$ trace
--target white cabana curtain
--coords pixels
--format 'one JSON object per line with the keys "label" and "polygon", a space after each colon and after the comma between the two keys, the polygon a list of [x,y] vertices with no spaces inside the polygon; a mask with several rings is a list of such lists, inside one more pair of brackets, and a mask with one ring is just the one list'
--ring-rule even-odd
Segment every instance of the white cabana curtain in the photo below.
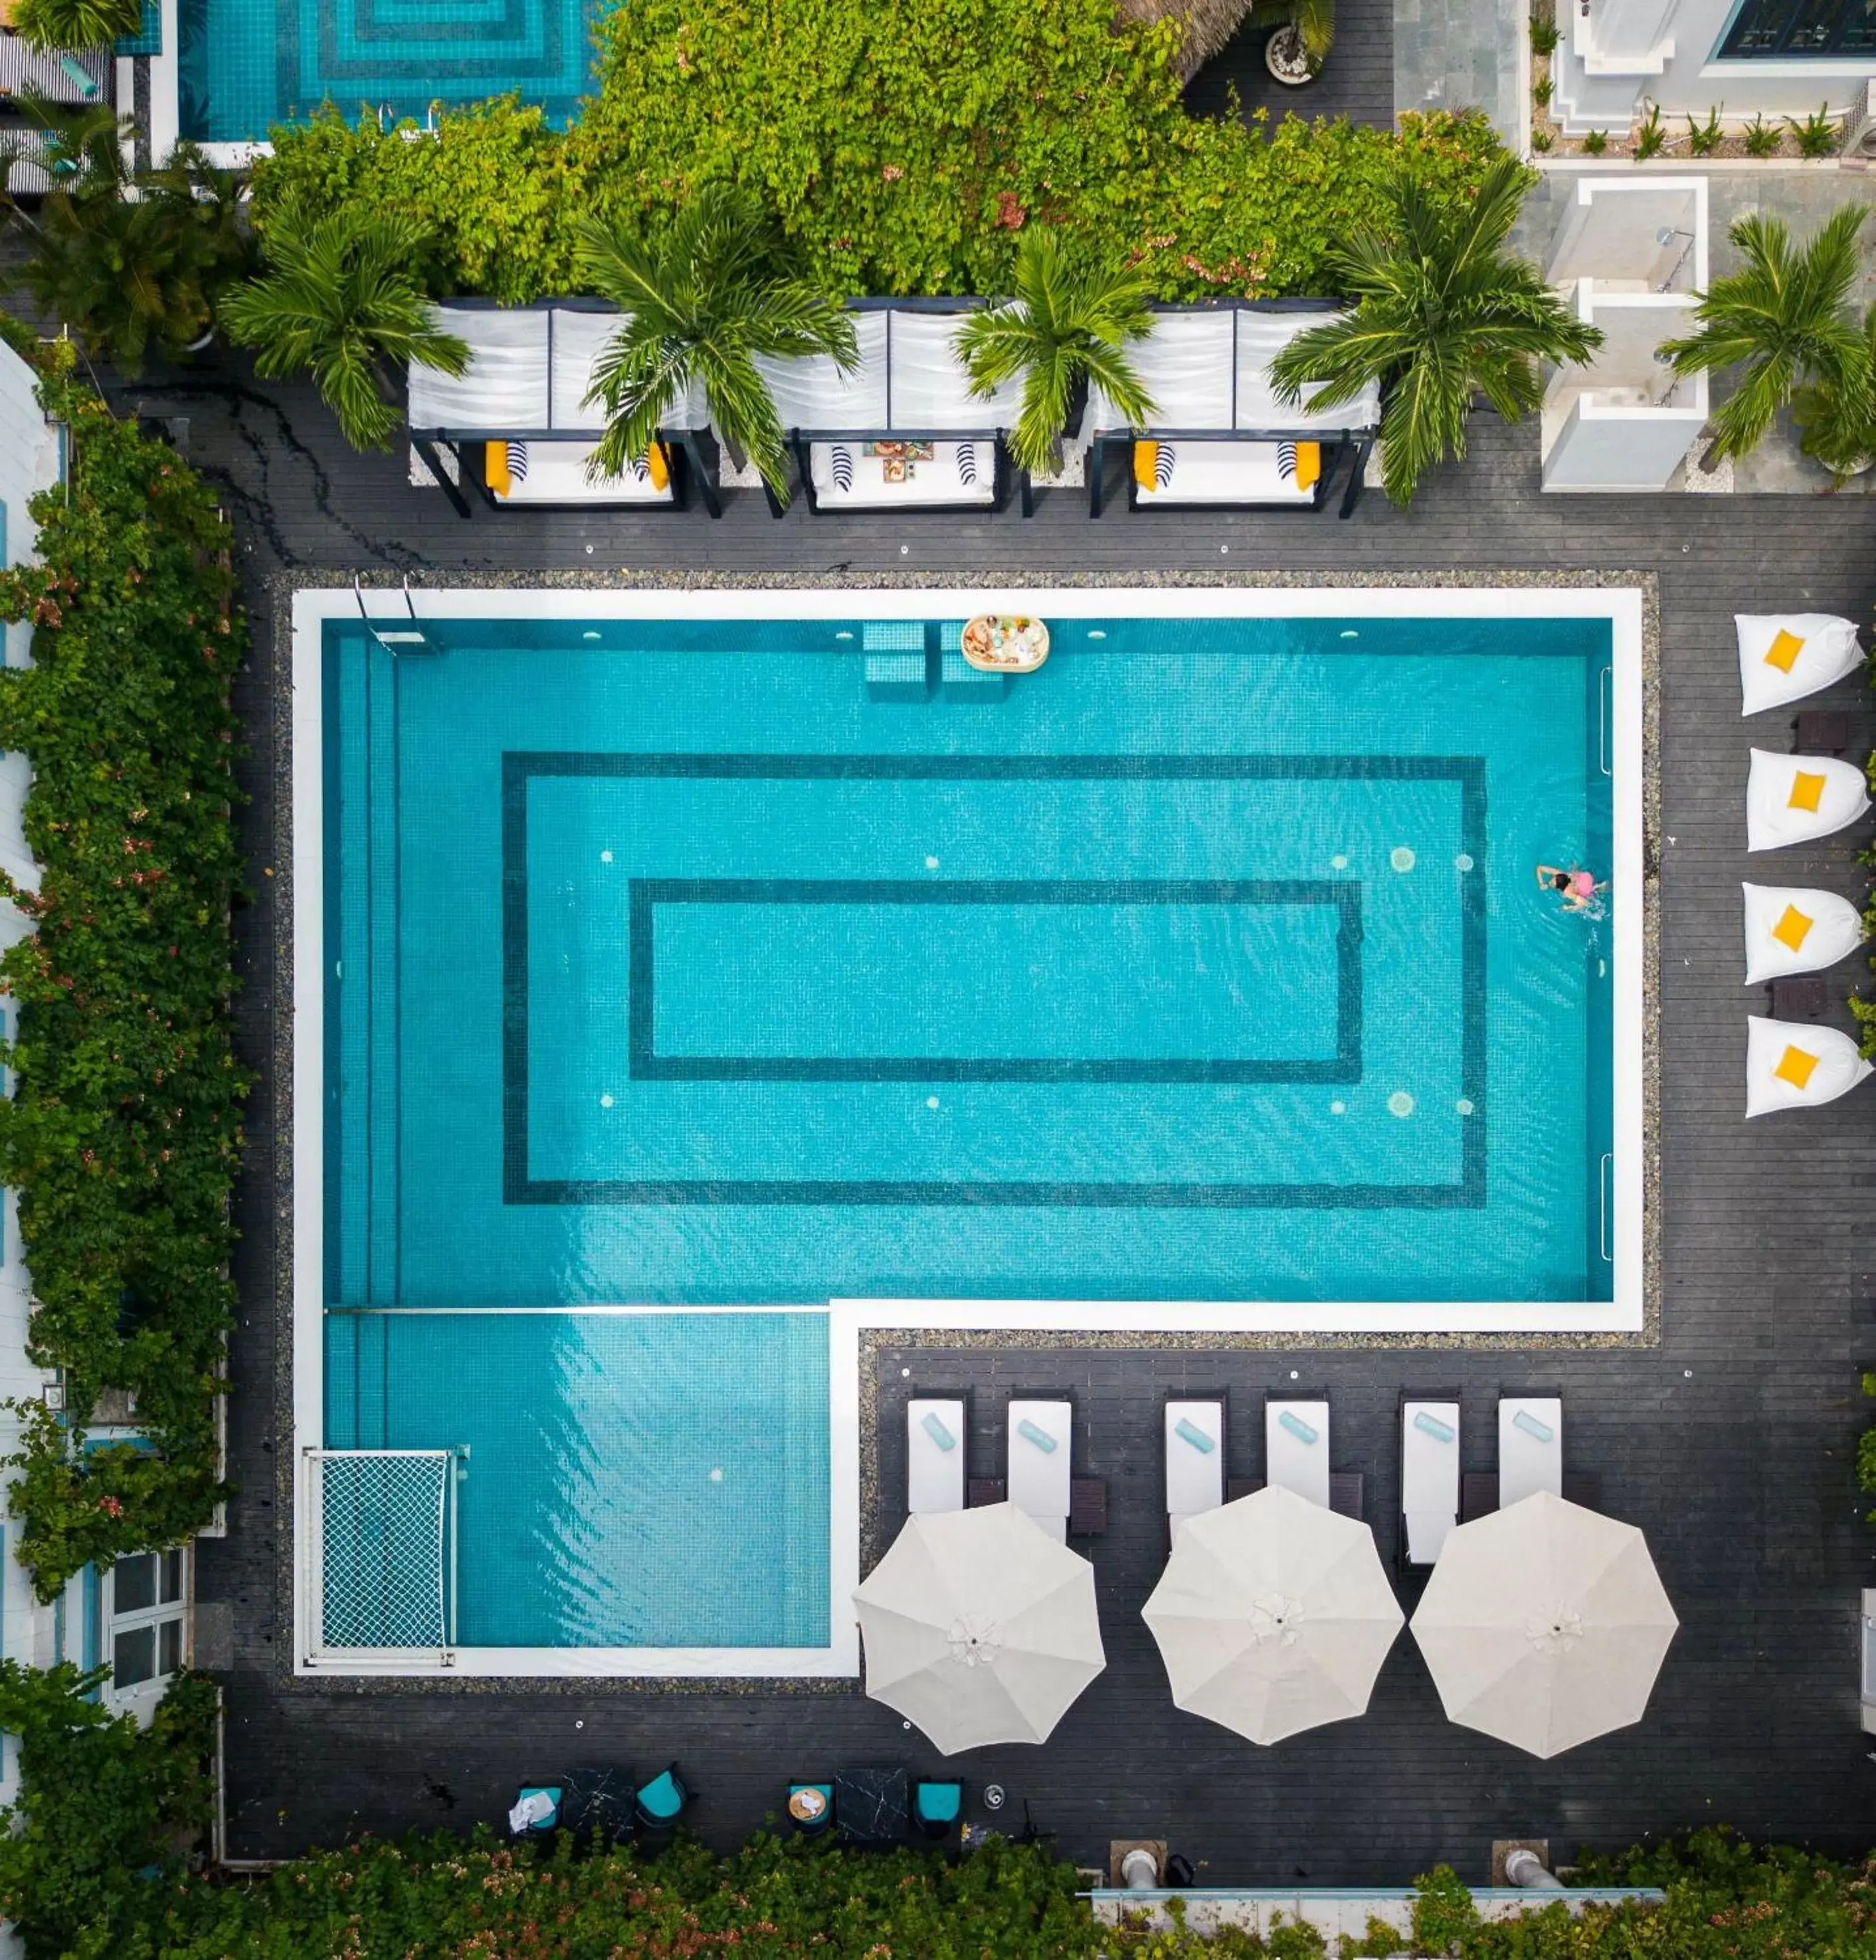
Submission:
{"label": "white cabana curtain", "polygon": [[413,362],[409,373],[409,421],[413,430],[488,431],[493,434],[548,428],[551,411],[547,313],[545,310],[439,307],[432,310],[436,326],[461,339],[469,346],[471,359],[462,377],[453,377],[434,368]]}
{"label": "white cabana curtain", "polygon": [[[470,364],[459,378],[416,363],[410,369],[410,423],[415,431],[443,430],[491,437],[540,432],[596,439],[605,427],[603,409],[586,402],[594,361],[622,323],[618,311],[558,307],[496,308],[441,306],[433,310],[437,326],[467,342],[471,351]],[[675,404],[665,420],[668,428],[700,428],[707,419],[699,390]]]}
{"label": "white cabana curtain", "polygon": [[[1232,315],[1229,310],[1163,313],[1156,316],[1151,331],[1127,350],[1143,387],[1155,406],[1149,425],[1165,429],[1227,431],[1232,427]],[[1089,427],[1092,430],[1118,430],[1129,426],[1104,393],[1091,391]]]}
{"label": "white cabana curtain", "polygon": [[858,347],[859,367],[846,377],[825,356],[756,360],[784,428],[806,433],[911,431],[971,433],[1010,425],[1021,409],[1021,381],[1006,383],[987,399],[974,395],[956,348],[956,334],[968,313],[964,310],[931,311],[895,307],[856,311],[851,315]]}
{"label": "white cabana curtain", "polygon": [[853,373],[844,376],[829,357],[819,355],[776,358],[758,355],[755,363],[772,397],[783,429],[849,431],[886,428],[890,422],[886,385],[889,316],[882,311],[856,313],[851,317],[858,348],[859,364]]}
{"label": "white cabana curtain", "polygon": [[1319,389],[1306,387],[1298,405],[1286,406],[1279,398],[1270,380],[1270,369],[1277,355],[1299,334],[1334,317],[1334,308],[1317,310],[1261,313],[1242,310],[1235,312],[1237,379],[1236,427],[1241,430],[1305,431],[1313,429],[1372,428],[1378,425],[1380,409],[1378,387],[1371,385],[1354,399],[1318,414],[1308,406]]}

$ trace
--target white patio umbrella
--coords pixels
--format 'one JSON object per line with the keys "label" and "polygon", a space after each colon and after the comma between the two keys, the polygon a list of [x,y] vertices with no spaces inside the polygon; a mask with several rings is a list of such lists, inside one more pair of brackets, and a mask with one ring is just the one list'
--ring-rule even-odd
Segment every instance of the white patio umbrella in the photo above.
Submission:
{"label": "white patio umbrella", "polygon": [[1369,1529],[1279,1487],[1269,1487],[1246,1498],[1188,1517],[1179,1530],[1169,1563],[1143,1612],[1159,1647],[1176,1704],[1265,1745],[1303,1729],[1363,1713],[1382,1663],[1397,1636],[1404,1617],[1385,1573]]}
{"label": "white patio umbrella", "polygon": [[946,1755],[995,1742],[1041,1742],[1105,1662],[1095,1608],[1093,1569],[1010,1503],[911,1517],[886,1556],[854,1594],[864,1649],[866,1693],[908,1718]]}
{"label": "white patio umbrella", "polygon": [[1640,1719],[1677,1623],[1640,1530],[1542,1491],[1450,1533],[1411,1624],[1451,1721],[1495,1736],[1545,1758]]}

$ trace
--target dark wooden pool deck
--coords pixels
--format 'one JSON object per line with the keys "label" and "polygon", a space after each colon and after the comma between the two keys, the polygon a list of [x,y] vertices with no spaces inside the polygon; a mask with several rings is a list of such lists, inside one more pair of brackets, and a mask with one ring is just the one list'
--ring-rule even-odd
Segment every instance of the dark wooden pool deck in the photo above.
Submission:
{"label": "dark wooden pool deck", "polygon": [[[1607,1847],[1707,1822],[1847,1848],[1876,1829],[1876,1764],[1858,1726],[1858,1605],[1876,1545],[1852,1483],[1859,1358],[1876,1353],[1876,1275],[1868,1208],[1876,1188],[1876,1090],[1812,1113],[1742,1122],[1744,1021],[1765,999],[1742,987],[1739,880],[1754,874],[1862,895],[1868,826],[1769,861],[1745,856],[1742,797],[1750,744],[1789,746],[1789,714],[1742,723],[1730,615],[1736,609],[1817,608],[1868,620],[1876,599],[1876,520],[1862,499],[1543,497],[1534,432],[1475,418],[1471,459],[1436,475],[1409,515],[1370,493],[1353,517],[1086,515],[1078,495],[1044,496],[1035,517],[813,518],[800,507],[777,523],[752,493],[732,497],[725,517],[481,514],[471,523],[405,482],[403,460],[351,456],[310,393],[208,377],[126,394],[153,413],[188,416],[192,458],[226,490],[259,644],[274,632],[269,585],[281,571],[928,573],[936,583],[1006,573],[1640,571],[1659,580],[1663,667],[1661,1021],[1665,1283],[1659,1344],[1610,1351],[1312,1348],[1184,1353],[879,1348],[882,1489],[903,1485],[893,1442],[906,1389],[969,1389],[985,1426],[1010,1388],[1071,1390],[1083,1418],[1076,1468],[1109,1481],[1108,1530],[1092,1543],[1110,1666],[1045,1747],[985,1750],[955,1763],[975,1793],[990,1779],[1077,1860],[1101,1860],[1112,1836],[1165,1837],[1213,1884],[1393,1884],[1443,1859],[1482,1882],[1492,1839],[1528,1834]],[[1387,1663],[1369,1717],[1261,1751],[1173,1707],[1140,1610],[1163,1558],[1158,1407],[1172,1388],[1229,1390],[1234,1476],[1261,1472],[1253,1427],[1263,1391],[1295,1382],[1334,1396],[1338,1467],[1360,1469],[1384,1557],[1394,1550],[1396,1395],[1402,1386],[1462,1388],[1477,1468],[1489,1468],[1490,1398],[1502,1387],[1563,1394],[1571,1467],[1599,1476],[1604,1508],[1644,1526],[1683,1622],[1645,1723],[1546,1764],[1445,1723],[1418,1653],[1404,1637]],[[254,742],[248,832],[256,903],[242,915],[243,1042],[262,1078],[250,1109],[230,1444],[240,1494],[199,1564],[205,1648],[226,1662],[228,1850],[237,1857],[277,1857],[358,1832],[496,1819],[517,1784],[595,1761],[650,1771],[677,1757],[699,1792],[697,1828],[727,1846],[777,1808],[787,1778],[870,1763],[939,1767],[923,1739],[858,1693],[343,1691],[288,1682],[287,1602],[279,1586],[275,1349],[282,1315],[271,1044],[278,1005],[268,732],[281,708],[259,657],[241,691]],[[1819,702],[1853,711],[1859,754],[1872,737],[1867,692],[1850,682]],[[1832,975],[1832,1020],[1844,1026],[1855,962]],[[972,1438],[981,1463],[1001,1457],[987,1426]]]}

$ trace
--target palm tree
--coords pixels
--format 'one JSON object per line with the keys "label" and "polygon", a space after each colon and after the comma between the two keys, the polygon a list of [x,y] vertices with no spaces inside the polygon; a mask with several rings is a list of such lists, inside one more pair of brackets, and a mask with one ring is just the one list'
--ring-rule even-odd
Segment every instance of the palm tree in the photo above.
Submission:
{"label": "palm tree", "polygon": [[1709,418],[1712,439],[1701,466],[1709,470],[1719,459],[1747,454],[1762,440],[1779,411],[1808,383],[1827,387],[1844,412],[1860,420],[1868,418],[1871,378],[1868,344],[1848,308],[1861,272],[1859,234],[1868,212],[1859,204],[1836,212],[1805,247],[1795,249],[1782,221],[1753,214],[1735,220],[1728,234],[1742,261],[1738,270],[1712,281],[1695,311],[1696,332],[1661,345],[1678,375],[1741,367],[1736,388]]}
{"label": "palm tree", "polygon": [[1277,357],[1272,375],[1282,399],[1295,403],[1307,384],[1323,383],[1311,405],[1316,411],[1353,401],[1371,383],[1382,387],[1383,479],[1388,497],[1404,508],[1426,469],[1447,455],[1465,456],[1467,419],[1477,392],[1509,422],[1537,407],[1541,399],[1541,363],[1586,361],[1603,338],[1599,330],[1577,320],[1547,286],[1534,265],[1502,250],[1525,193],[1524,167],[1508,156],[1491,166],[1471,203],[1454,210],[1434,198],[1407,169],[1400,168],[1387,193],[1393,223],[1386,234],[1364,231],[1331,259],[1331,276],[1356,303],[1350,312],[1297,336]]}
{"label": "palm tree", "polygon": [[124,126],[109,106],[68,107],[35,97],[27,101],[44,134],[36,143],[8,145],[8,156],[29,155],[47,170],[51,186],[36,215],[14,203],[11,216],[30,241],[21,275],[40,307],[68,323],[87,354],[134,377],[153,348],[172,358],[199,341],[211,327],[218,288],[246,263],[251,248],[239,219],[233,176],[211,168],[193,146],[183,145],[163,170],[135,173],[123,161]]}
{"label": "palm tree", "polygon": [[265,377],[287,377],[310,371],[348,442],[360,450],[387,448],[400,421],[395,379],[396,367],[416,362],[458,376],[467,368],[469,352],[463,340],[438,328],[428,298],[410,270],[429,240],[427,228],[415,218],[341,205],[320,218],[291,205],[273,218],[263,239],[266,267],[262,275],[229,290],[220,307],[221,322],[236,342],[257,348],[256,372]]}
{"label": "palm tree", "polygon": [[957,345],[975,394],[987,399],[1003,383],[1020,374],[1023,382],[1022,407],[1010,441],[1017,465],[1033,473],[1052,469],[1058,461],[1059,441],[1077,387],[1087,382],[1101,388],[1129,425],[1142,425],[1153,409],[1124,348],[1151,329],[1148,288],[1134,272],[1071,266],[1055,232],[1040,224],[1024,231],[1017,249],[1013,303],[971,315],[959,335]]}
{"label": "palm tree", "polygon": [[772,493],[785,503],[787,495],[784,431],[754,358],[826,354],[844,374],[858,362],[854,328],[842,309],[806,277],[800,259],[749,193],[720,180],[698,188],[654,247],[598,218],[584,217],[577,228],[577,266],[586,283],[621,309],[621,324],[596,361],[588,401],[603,403],[608,426],[588,468],[594,478],[618,475],[652,446],[676,405],[701,384],[716,432],[727,449],[752,459]]}
{"label": "palm tree", "polygon": [[15,30],[34,48],[50,51],[90,49],[138,33],[142,18],[141,0],[13,0],[11,21]]}
{"label": "palm tree", "polygon": [[1876,457],[1876,305],[1870,307],[1861,326],[1862,353],[1849,370],[1851,385],[1846,388],[1833,379],[1821,378],[1801,384],[1793,393],[1791,407],[1803,453],[1830,471],[1839,485],[1867,468]]}

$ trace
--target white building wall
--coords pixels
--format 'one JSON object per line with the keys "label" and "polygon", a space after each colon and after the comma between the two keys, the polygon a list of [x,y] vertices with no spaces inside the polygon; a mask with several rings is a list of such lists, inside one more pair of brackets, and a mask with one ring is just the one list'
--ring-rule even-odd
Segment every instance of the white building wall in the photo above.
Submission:
{"label": "white building wall", "polygon": [[1738,0],[1552,0],[1562,36],[1553,64],[1555,113],[1568,135],[1579,136],[1595,128],[1623,136],[1649,103],[1657,103],[1677,135],[1688,115],[1702,120],[1719,107],[1726,123],[1746,123],[1760,113],[1774,123],[1786,115],[1801,118],[1824,107],[1834,114],[1862,108],[1868,81],[1876,76],[1876,56],[1859,59],[1718,61],[1715,55],[1737,11]]}

